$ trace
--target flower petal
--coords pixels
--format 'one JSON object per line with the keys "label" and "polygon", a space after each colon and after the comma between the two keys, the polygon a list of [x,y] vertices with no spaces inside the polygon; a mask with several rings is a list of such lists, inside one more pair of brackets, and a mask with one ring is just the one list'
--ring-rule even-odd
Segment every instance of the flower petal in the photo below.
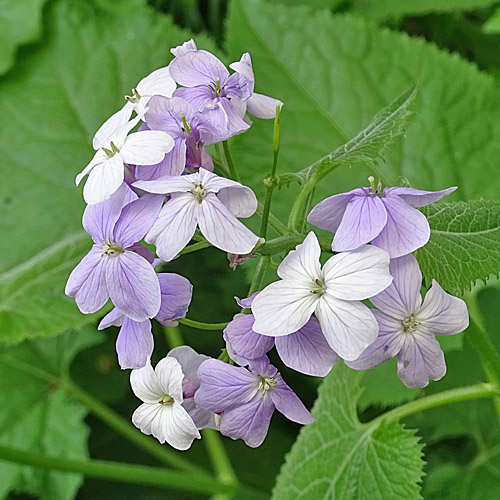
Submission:
{"label": "flower petal", "polygon": [[437,282],[433,280],[432,285],[425,298],[422,308],[416,313],[416,317],[421,323],[418,327],[418,331],[424,331],[427,333],[449,335],[457,334],[465,330],[469,324],[469,317],[466,303],[462,299],[453,296],[445,292]]}
{"label": "flower petal", "polygon": [[229,72],[219,59],[212,54],[204,50],[198,50],[194,51],[187,51],[184,55],[177,57],[170,63],[169,67],[171,75],[177,83],[185,87],[192,87],[202,85],[209,85],[215,83],[218,78],[222,86],[229,76]]}
{"label": "flower petal", "polygon": [[276,113],[277,105],[281,108],[283,104],[280,100],[264,95],[257,93],[253,93],[247,101],[247,109],[249,113],[259,118],[264,119],[271,119],[275,117]]}
{"label": "flower petal", "polygon": [[141,189],[147,192],[159,194],[180,193],[184,193],[192,191],[197,186],[193,183],[197,181],[197,174],[192,174],[190,175],[174,176],[162,177],[162,178],[150,181],[138,181],[133,184],[133,187]]}
{"label": "flower petal", "polygon": [[298,281],[308,285],[310,289],[314,286],[313,280],[321,278],[321,272],[319,259],[321,251],[315,232],[310,231],[301,244],[297,245],[295,250],[290,251],[278,267],[277,272],[278,276],[283,279]]}
{"label": "flower petal", "polygon": [[365,246],[355,251],[340,253],[330,258],[325,264],[323,268],[324,281],[326,286],[327,294],[341,300],[363,300],[379,293],[390,285],[392,278],[389,272],[389,255],[384,251],[372,246]]}
{"label": "flower petal", "polygon": [[167,394],[174,398],[175,402],[183,402],[183,390],[182,383],[184,378],[184,374],[181,365],[178,360],[173,357],[169,357],[167,356],[158,362],[155,368],[155,372],[158,378],[159,382],[164,394]]}
{"label": "flower petal", "polygon": [[130,381],[132,390],[136,396],[138,398],[145,403],[157,404],[160,398],[165,395],[161,387],[158,377],[149,362],[142,368],[132,370],[130,377]]}
{"label": "flower petal", "polygon": [[446,366],[444,356],[439,343],[433,335],[421,333],[417,332],[408,333],[404,337],[404,343],[398,357],[398,375],[405,385],[410,388],[422,388],[428,385],[430,379],[437,381],[441,379],[446,373]]}
{"label": "flower petal", "polygon": [[370,309],[360,302],[354,301],[350,302],[339,300],[325,293],[318,302],[316,310],[316,315],[320,323],[323,332],[331,348],[342,358],[349,361],[357,359],[368,346],[376,340],[378,333],[378,324]]}
{"label": "flower petal", "polygon": [[299,331],[283,337],[277,337],[275,340],[277,352],[285,365],[295,370],[308,375],[322,377],[326,376],[339,358],[339,357],[331,348],[327,342],[317,319],[313,316]]}
{"label": "flower petal", "polygon": [[148,103],[149,108],[145,116],[146,122],[148,126],[151,130],[159,130],[167,133],[174,138],[181,138],[185,140],[186,133],[183,129],[183,125],[181,115],[183,115],[189,124],[193,115],[193,109],[187,101],[179,97],[173,97],[169,99],[161,96],[153,96]]}
{"label": "flower petal", "polygon": [[127,317],[124,317],[123,324],[118,335],[116,343],[116,349],[120,366],[123,369],[135,369],[144,367],[148,363],[153,351],[154,345],[153,336],[151,330],[151,323],[149,319],[141,322],[134,321]]}
{"label": "flower petal", "polygon": [[83,170],[77,175],[75,181],[77,187],[85,175],[89,174],[93,169],[97,165],[101,164],[109,158],[107,154],[101,149],[96,152],[91,160]]}
{"label": "flower petal", "polygon": [[184,171],[186,164],[186,144],[184,139],[176,138],[174,147],[170,152],[166,153],[162,161],[154,165],[145,165],[136,167],[135,175],[137,180],[148,181],[156,180],[163,177],[170,176],[180,176]]}
{"label": "flower petal", "polygon": [[250,188],[243,186],[239,186],[235,187],[228,187],[220,190],[217,196],[220,201],[225,205],[234,216],[245,218],[252,216],[257,211],[258,202],[254,193]]}
{"label": "flower petal", "polygon": [[190,51],[194,50],[198,50],[195,43],[192,38],[181,45],[174,48],[170,49],[170,51],[175,57],[179,57]]}
{"label": "flower petal", "polygon": [[160,309],[155,318],[162,324],[172,320],[184,317],[187,312],[192,296],[192,285],[189,280],[177,274],[171,273],[159,273],[157,276],[160,284],[161,298],[161,304]]}
{"label": "flower petal", "polygon": [[287,335],[297,331],[301,328],[308,322],[318,303],[319,295],[311,293],[310,289],[306,287],[301,287],[294,281],[285,280],[272,283],[265,288],[259,294],[253,301],[251,308],[255,318],[255,322],[253,326],[253,330],[258,333],[275,337]]}
{"label": "flower petal", "polygon": [[93,149],[98,150],[104,146],[108,145],[113,138],[117,130],[122,127],[128,122],[133,111],[133,103],[127,102],[123,107],[104,122],[96,133],[93,139]]}
{"label": "flower petal", "polygon": [[212,358],[203,354],[199,354],[193,349],[186,345],[179,346],[172,349],[168,352],[167,357],[174,357],[180,364],[185,378],[192,380],[198,380],[198,370],[202,362]]}
{"label": "flower petal", "polygon": [[124,253],[106,259],[106,283],[110,298],[115,306],[127,316],[136,321],[143,321],[156,315],[160,307],[160,288],[157,276],[152,267],[144,258],[131,251],[125,251]]}
{"label": "flower petal", "polygon": [[84,199],[87,204],[92,205],[106,201],[122,184],[124,180],[124,167],[123,160],[120,154],[116,154],[112,157],[107,159],[103,162],[93,168],[89,174],[83,190]]}
{"label": "flower petal", "polygon": [[108,328],[112,326],[121,327],[123,323],[125,316],[117,308],[113,308],[101,321],[98,326],[97,330],[103,330]]}
{"label": "flower petal", "polygon": [[171,76],[168,67],[163,67],[154,71],[144,78],[137,84],[136,89],[140,96],[162,96],[171,97],[176,88],[175,82]]}
{"label": "flower petal", "polygon": [[269,389],[269,394],[277,410],[290,420],[304,425],[311,424],[314,420],[314,418],[291,388],[285,383],[282,377],[278,374],[274,379],[277,384],[273,387]]}
{"label": "flower petal", "polygon": [[438,191],[425,191],[407,187],[393,187],[384,191],[384,196],[390,197],[394,196],[398,196],[409,205],[416,208],[426,206],[439,200],[455,191],[458,187],[452,187]]}
{"label": "flower petal", "polygon": [[165,132],[153,130],[146,130],[130,134],[126,139],[120,153],[125,162],[137,165],[153,165],[158,163],[163,160],[165,154],[172,150],[174,146],[174,141],[172,137]]}
{"label": "flower petal", "polygon": [[429,224],[424,214],[409,205],[399,197],[384,197],[382,199],[387,211],[387,224],[377,237],[372,240],[372,244],[381,248],[387,251],[391,258],[397,258],[410,253],[423,246],[428,242],[430,235],[430,229]]}

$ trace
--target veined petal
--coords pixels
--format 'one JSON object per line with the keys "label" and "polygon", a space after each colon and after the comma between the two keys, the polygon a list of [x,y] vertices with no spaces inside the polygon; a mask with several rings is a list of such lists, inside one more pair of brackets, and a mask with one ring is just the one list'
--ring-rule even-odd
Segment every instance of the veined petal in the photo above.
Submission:
{"label": "veined petal", "polygon": [[311,230],[301,244],[297,245],[296,249],[289,252],[277,269],[277,273],[280,278],[299,282],[312,288],[314,284],[314,280],[322,277],[319,260],[321,251],[316,235]]}
{"label": "veined petal", "polygon": [[199,205],[198,220],[198,224],[203,235],[211,244],[227,252],[238,254],[246,254],[251,252],[260,238],[251,231],[235,217],[221,201],[213,193],[209,193],[205,199]]}
{"label": "veined petal", "polygon": [[102,248],[94,244],[92,248],[89,252],[75,268],[70,275],[65,290],[66,295],[74,297],[81,312],[87,314],[95,312],[101,308],[107,301],[109,297],[108,291],[106,286],[105,275],[106,259],[101,257]]}
{"label": "veined petal", "polygon": [[425,191],[407,187],[393,187],[384,190],[384,196],[392,197],[393,196],[398,196],[409,205],[416,208],[426,206],[439,200],[455,191],[458,187],[452,187],[438,191]]}
{"label": "veined petal", "polygon": [[144,367],[148,363],[153,351],[154,345],[153,336],[151,330],[151,323],[149,319],[141,322],[136,322],[125,316],[123,320],[123,324],[118,335],[116,342],[116,349],[120,366],[123,369],[136,369]]}
{"label": "veined petal", "polygon": [[277,410],[290,420],[304,425],[311,424],[314,420],[314,418],[291,388],[285,383],[282,377],[279,374],[273,378],[277,384],[269,390],[269,394]]}
{"label": "veined petal", "polygon": [[356,360],[366,348],[376,340],[378,333],[378,325],[376,320],[370,309],[360,302],[354,301],[345,301],[339,300],[325,293],[318,302],[315,313],[320,323],[323,332],[331,348],[342,358],[348,361]]}
{"label": "veined petal", "polygon": [[190,105],[195,112],[202,111],[207,107],[211,106],[214,100],[213,91],[208,85],[198,85],[200,86],[188,87],[178,87],[174,93],[174,97],[184,100]]}
{"label": "veined petal", "polygon": [[416,319],[422,323],[417,327],[419,331],[424,331],[428,333],[450,335],[459,333],[465,330],[469,324],[469,317],[466,303],[462,299],[453,296],[445,292],[437,282],[433,280],[432,285],[425,298],[422,308],[415,313]]}
{"label": "veined petal", "polygon": [[182,383],[184,378],[184,374],[181,365],[178,360],[173,357],[169,357],[167,356],[158,362],[155,368],[155,372],[158,378],[159,382],[164,394],[167,394],[174,398],[175,402],[183,402],[183,396]]}
{"label": "veined petal", "polygon": [[[133,103],[127,102],[123,107],[104,122],[96,133],[93,139],[93,149],[98,150],[104,146],[108,145],[114,136],[117,130],[124,126],[128,121],[133,111]],[[105,155],[104,151],[101,152]]]}
{"label": "veined petal", "polygon": [[308,322],[318,303],[320,295],[311,293],[309,288],[301,286],[294,281],[287,281],[273,282],[257,295],[252,304],[251,308],[255,318],[255,322],[253,326],[253,330],[258,333],[274,337],[282,336],[290,334],[299,330]]}
{"label": "veined petal", "polygon": [[117,308],[113,308],[101,321],[98,326],[97,330],[103,330],[112,326],[121,327],[123,323],[125,316]]}
{"label": "veined petal", "polygon": [[194,197],[189,193],[180,193],[173,195],[171,199],[165,204],[152,228],[146,236],[146,242],[155,244],[158,256],[162,259],[167,262],[175,258],[184,247],[188,244],[195,232],[197,224],[198,214],[198,204]]}
{"label": "veined petal", "polygon": [[185,100],[179,97],[168,98],[160,96],[153,96],[150,100],[148,105],[149,109],[146,113],[145,117],[148,127],[152,130],[159,130],[167,133],[174,138],[181,138],[185,139],[187,131],[183,131],[183,127],[182,120],[180,116],[183,115],[189,124],[193,115],[193,110],[190,104]]}
{"label": "veined petal", "polygon": [[317,319],[313,315],[310,320],[298,331],[286,336],[275,338],[276,349],[280,357],[285,365],[295,370],[308,375],[322,377],[326,376],[339,358],[339,357],[331,348],[327,342]]}
{"label": "veined petal", "polygon": [[132,186],[141,189],[147,192],[159,194],[180,193],[185,193],[194,190],[196,186],[194,184],[197,180],[197,174],[190,174],[192,175],[174,176],[162,177],[162,178],[150,181],[137,181]]}
{"label": "veined petal", "polygon": [[159,273],[157,276],[160,284],[161,298],[161,302],[160,309],[155,319],[163,324],[172,320],[184,317],[187,312],[192,296],[192,285],[189,280],[182,276],[172,273]]}
{"label": "veined petal", "polygon": [[175,57],[179,57],[190,51],[197,50],[196,44],[192,38],[181,45],[174,48],[170,49],[170,51]]}
{"label": "veined petal", "polygon": [[158,163],[163,160],[165,154],[172,150],[174,146],[174,141],[172,137],[163,131],[151,130],[146,130],[131,134],[126,139],[120,153],[126,163],[138,165],[153,165]]}
{"label": "veined petal", "polygon": [[122,248],[127,248],[140,241],[151,228],[153,224],[156,220],[163,204],[164,195],[146,194],[125,206],[113,230],[113,241],[119,242]]}
{"label": "veined petal", "polygon": [[115,154],[114,156],[95,166],[91,171],[85,184],[83,191],[84,199],[87,204],[92,205],[106,201],[120,187],[124,180],[124,167],[123,160],[119,154]]}
{"label": "veined petal", "polygon": [[179,346],[172,349],[168,352],[167,357],[174,357],[180,364],[185,378],[193,380],[199,378],[197,373],[201,363],[212,358],[202,354],[198,354],[194,349],[184,344],[183,346]]}
{"label": "veined petal", "polygon": [[161,387],[160,382],[154,370],[149,362],[142,368],[132,370],[130,377],[131,388],[135,395],[144,403],[157,404],[159,400],[164,394]]}
{"label": "veined petal", "polygon": [[106,161],[110,157],[101,149],[96,152],[91,160],[87,166],[77,175],[75,181],[77,187],[85,175],[89,174],[95,166],[99,165]]}
{"label": "veined petal", "polygon": [[162,419],[163,437],[166,442],[175,449],[182,450],[187,450],[191,445],[194,439],[201,439],[201,436],[188,412],[177,402],[170,406],[166,406],[161,415]]}
{"label": "veined petal", "polygon": [[253,92],[254,84],[255,79],[253,71],[251,58],[250,54],[247,52],[241,55],[240,61],[231,63],[229,66],[232,70],[238,73],[245,78],[247,84],[251,93]]}
{"label": "veined petal", "polygon": [[258,202],[254,192],[249,188],[241,185],[236,187],[227,187],[220,190],[217,196],[220,201],[225,205],[234,216],[245,218],[252,216],[257,211]]}
{"label": "veined petal", "polygon": [[387,251],[391,258],[397,258],[410,253],[423,246],[428,242],[430,235],[430,229],[428,221],[424,214],[409,205],[399,197],[385,197],[381,198],[387,210],[387,224],[377,237],[372,240],[373,245],[377,246]]}
{"label": "veined petal", "polygon": [[186,164],[186,144],[184,139],[176,138],[174,148],[168,153],[166,153],[162,161],[155,165],[139,166],[136,167],[135,174],[137,180],[151,181],[156,180],[162,177],[171,176],[180,176],[184,171]]}
{"label": "veined petal", "polygon": [[398,356],[398,375],[405,385],[410,388],[422,388],[428,385],[429,379],[439,381],[446,373],[446,366],[444,356],[439,343],[433,335],[415,332],[407,333],[404,337],[404,343]]}
{"label": "veined petal", "polygon": [[401,320],[415,312],[420,308],[422,302],[420,292],[422,284],[422,275],[416,258],[411,254],[396,259],[392,259],[389,267],[393,280],[390,286],[380,293],[370,299],[373,305],[387,314],[397,319]]}
{"label": "veined petal", "polygon": [[342,220],[335,234],[332,245],[332,249],[338,252],[352,250],[356,249],[372,240],[380,233],[387,223],[387,213],[384,204],[378,196],[372,196],[364,194],[360,196],[354,195],[347,204]]}
{"label": "veined petal", "polygon": [[168,66],[156,70],[151,73],[140,81],[136,87],[137,90],[140,96],[153,96],[158,95],[160,96],[171,97],[176,88],[175,82],[171,76]]}
{"label": "veined petal", "polygon": [[212,54],[204,50],[187,51],[184,55],[174,59],[169,65],[170,73],[176,82],[185,87],[192,87],[200,85],[206,85],[215,84],[217,77],[222,85],[229,76],[229,72],[219,59]]}
{"label": "veined petal", "polygon": [[326,286],[326,293],[338,299],[347,300],[363,300],[379,293],[390,285],[392,278],[389,272],[389,255],[384,251],[372,246],[364,246],[356,251],[340,253],[330,258],[323,267],[324,282]]}
{"label": "veined petal", "polygon": [[264,119],[271,119],[275,117],[276,113],[277,105],[281,108],[283,104],[280,100],[261,94],[257,93],[253,93],[246,102],[247,104],[247,109],[249,113],[259,118]]}
{"label": "veined petal", "polygon": [[160,288],[157,276],[152,267],[144,258],[131,251],[125,251],[123,254],[106,258],[106,282],[110,298],[115,306],[127,316],[136,321],[143,321],[156,315],[160,307]]}

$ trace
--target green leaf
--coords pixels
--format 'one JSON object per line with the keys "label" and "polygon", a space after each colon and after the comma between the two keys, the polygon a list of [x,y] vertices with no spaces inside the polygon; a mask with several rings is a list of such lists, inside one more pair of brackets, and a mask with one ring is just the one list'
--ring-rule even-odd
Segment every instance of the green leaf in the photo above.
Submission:
{"label": "green leaf", "polygon": [[499,34],[500,32],[500,8],[497,8],[494,12],[493,14],[488,20],[482,27],[483,31],[488,34]]}
{"label": "green leaf", "polygon": [[42,32],[42,11],[47,0],[0,0],[0,46],[2,49],[0,52],[0,75],[4,74],[14,65],[16,52],[19,46],[38,40]]}
{"label": "green leaf", "polygon": [[[100,336],[91,328],[87,330],[73,331],[53,339],[26,341],[14,347],[3,349],[0,358],[0,443],[22,449],[54,456],[80,459],[88,457],[87,444],[88,430],[83,421],[87,410],[68,396],[58,381],[67,375],[71,361],[78,352],[98,342]],[[0,461],[0,498],[5,498],[9,492],[14,490],[28,492],[38,496],[42,500],[72,500],[83,480],[79,475],[59,473],[15,465]]]}
{"label": "green leaf", "polygon": [[[335,177],[317,186],[316,200],[366,184],[368,175],[380,176],[386,185],[396,185],[407,179],[410,185],[423,189],[441,189],[454,185],[460,186],[454,199],[483,198],[499,199],[500,195],[497,159],[500,155],[500,101],[493,78],[479,72],[476,67],[417,38],[379,28],[368,20],[347,15],[334,16],[324,12],[315,12],[305,7],[287,8],[254,0],[232,0],[228,21],[227,48],[231,60],[237,59],[243,51],[251,52],[256,78],[256,91],[281,99],[284,103],[281,118],[281,144],[278,176],[282,170],[298,171],[345,143],[362,130],[375,114],[409,88],[418,84],[419,91],[414,104],[415,114],[403,138],[398,139],[384,163],[376,168],[362,165],[344,165],[336,168]],[[254,183],[263,192],[257,183],[266,176],[272,157],[272,122],[256,119],[250,131],[234,139],[234,155],[245,183]],[[286,196],[275,193],[272,210],[282,217],[289,213],[292,191]]]}
{"label": "green leaf", "polygon": [[376,498],[396,500],[406,500],[421,499],[418,484],[422,476],[422,445],[412,431],[406,430],[397,423],[360,424],[356,414],[356,405],[361,391],[359,385],[362,373],[350,370],[340,363],[325,379],[319,390],[319,395],[313,410],[316,421],[303,429],[289,454],[278,478],[272,500],[294,500],[299,498],[357,500],[372,500]]}
{"label": "green leaf", "polygon": [[[76,310],[64,296],[64,284],[72,268],[92,244],[89,236],[87,247],[81,239],[80,246],[69,244],[66,257],[59,241],[71,239],[71,235],[80,230],[84,204],[80,188],[75,188],[75,177],[89,161],[94,153],[91,143],[94,133],[104,120],[124,104],[123,96],[143,77],[153,70],[168,63],[171,57],[168,50],[190,38],[190,34],[174,26],[170,19],[135,1],[131,13],[132,2],[63,1],[51,3],[47,13],[46,42],[20,61],[15,71],[0,80],[0,108],[5,116],[9,116],[9,125],[0,129],[0,146],[2,182],[0,186],[0,234],[9,236],[0,239],[0,273],[4,273],[0,283],[0,337],[15,342],[26,336],[57,334],[72,326],[92,321],[94,317],[81,314],[77,320]],[[37,283],[37,268],[43,272],[43,283]],[[27,315],[27,304],[35,310],[32,318]],[[30,260],[37,266],[30,270],[25,263]],[[41,264],[46,252],[50,257],[50,262]],[[201,46],[208,44],[202,37]]]}
{"label": "green leaf", "polygon": [[382,1],[372,0],[353,0],[352,4],[353,8],[379,20],[384,18],[405,16],[410,15],[423,15],[434,12],[445,12],[464,11],[478,9],[490,6],[495,4],[497,0],[393,0],[386,0]]}
{"label": "green leaf", "polygon": [[433,278],[437,280],[443,288],[454,294],[461,294],[468,289],[479,279],[484,281],[492,274],[498,276],[500,272],[500,202],[479,200],[474,200],[469,202],[441,203],[426,207],[422,210],[427,217],[431,228],[431,238],[427,244],[416,252],[423,274],[429,283]]}

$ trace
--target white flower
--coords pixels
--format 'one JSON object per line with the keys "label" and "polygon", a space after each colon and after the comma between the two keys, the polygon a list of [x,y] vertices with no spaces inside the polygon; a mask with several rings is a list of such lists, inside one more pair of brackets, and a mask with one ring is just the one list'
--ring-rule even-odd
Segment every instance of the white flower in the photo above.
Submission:
{"label": "white flower", "polygon": [[77,186],[85,175],[89,175],[83,191],[85,202],[91,205],[106,201],[120,186],[124,180],[124,171],[126,164],[145,165],[153,165],[162,161],[166,153],[174,147],[174,141],[167,133],[160,131],[141,131],[127,135],[131,129],[135,127],[143,116],[139,115],[123,125],[112,133],[105,144],[95,154],[90,162],[76,178]]}
{"label": "white flower", "polygon": [[179,450],[187,450],[191,445],[194,439],[201,439],[200,434],[188,412],[183,408],[183,383],[184,375],[180,364],[174,357],[166,357],[159,362],[154,370],[149,362],[144,368],[132,371],[130,381],[134,394],[144,403],[136,409],[132,417],[132,423],[145,434],[154,436],[162,444],[166,442],[171,446]]}
{"label": "white flower", "polygon": [[287,335],[300,330],[314,313],[319,321],[324,335],[332,349],[343,359],[354,360],[372,343],[376,340],[378,333],[377,321],[369,308],[359,301],[378,294],[393,282],[389,272],[389,256],[385,251],[373,246],[366,246],[354,252],[340,253],[330,258],[321,269],[319,260],[321,251],[317,238],[311,231],[303,242],[287,255],[278,268],[277,273],[282,280],[268,285],[254,300],[251,307],[255,318],[253,330],[258,333],[275,337]]}
{"label": "white flower", "polygon": [[127,101],[123,108],[111,116],[99,129],[96,133],[93,140],[93,146],[96,151],[109,143],[113,134],[121,127],[126,124],[135,110],[137,114],[143,116],[145,112],[147,104],[152,96],[157,95],[171,97],[176,88],[176,83],[170,75],[168,67],[164,67],[154,71],[149,75],[141,80],[136,87],[132,89],[132,96],[124,96]]}

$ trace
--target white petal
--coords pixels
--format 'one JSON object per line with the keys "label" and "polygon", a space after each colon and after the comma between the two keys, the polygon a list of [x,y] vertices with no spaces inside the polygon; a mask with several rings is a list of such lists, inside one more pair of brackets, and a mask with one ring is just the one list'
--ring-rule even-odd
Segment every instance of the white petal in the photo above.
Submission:
{"label": "white petal", "polygon": [[249,113],[259,118],[264,119],[270,119],[274,118],[276,114],[276,109],[278,105],[280,108],[284,105],[280,100],[272,98],[271,97],[256,93],[252,93],[254,94],[247,100],[247,109]]}
{"label": "white petal", "polygon": [[379,293],[390,285],[392,280],[389,270],[389,255],[385,251],[373,246],[365,246],[356,251],[340,253],[330,258],[323,267],[323,272],[325,283],[328,293],[339,299],[346,300],[362,300],[373,296]]}
{"label": "white petal", "polygon": [[321,250],[316,236],[311,230],[302,243],[298,245],[295,250],[289,252],[278,268],[277,273],[282,279],[288,279],[310,284],[312,289],[314,279],[321,279],[320,259]]}
{"label": "white petal", "polygon": [[174,398],[175,401],[182,402],[183,400],[183,391],[182,384],[184,376],[181,366],[178,360],[172,357],[165,357],[156,365],[155,370],[162,389],[164,393],[169,395]]}
{"label": "white petal", "polygon": [[159,95],[167,97],[171,97],[176,88],[176,83],[170,75],[169,69],[167,66],[154,71],[139,82],[136,88],[140,96],[148,96]]}
{"label": "white petal", "polygon": [[131,386],[134,393],[139,399],[146,403],[157,403],[161,397],[165,395],[158,378],[149,361],[143,368],[131,370],[130,380]]}
{"label": "white petal", "polygon": [[200,439],[201,436],[188,412],[178,403],[174,403],[172,406],[166,405],[164,409],[161,413],[161,427],[155,429],[158,433],[160,437],[156,436],[158,439],[162,438],[171,446],[179,450],[185,450],[190,447],[194,439]]}
{"label": "white petal", "polygon": [[152,131],[148,130],[134,133],[127,137],[120,152],[125,162],[138,165],[153,165],[158,163],[163,160],[165,154],[173,148],[175,143],[171,136],[164,132],[160,131]]}
{"label": "white petal", "polygon": [[305,325],[315,310],[319,295],[313,294],[308,287],[298,285],[293,281],[278,281],[269,285],[257,295],[251,306],[255,319],[253,330],[258,333],[274,337],[286,335],[297,331]]}
{"label": "white petal", "polygon": [[349,361],[357,359],[367,347],[375,341],[378,335],[378,325],[376,320],[369,308],[360,302],[354,301],[350,302],[339,300],[325,293],[321,297],[317,305],[315,313],[320,323],[323,332],[331,348],[342,358]]}
{"label": "white petal", "polygon": [[120,187],[124,180],[124,169],[123,160],[119,154],[116,154],[102,163],[94,167],[90,173],[84,187],[83,193],[85,202],[90,205],[105,201]]}
{"label": "white petal", "polygon": [[121,109],[106,120],[96,133],[93,139],[93,146],[95,150],[97,150],[109,144],[112,139],[118,130],[126,124],[130,118],[133,110],[133,103],[127,102]]}
{"label": "white petal", "polygon": [[132,185],[135,187],[151,193],[162,194],[179,193],[192,191],[195,187],[193,180],[193,175],[180,175],[178,176],[170,176],[150,181],[137,181]]}
{"label": "white petal", "polygon": [[107,160],[109,156],[102,150],[100,150],[95,153],[93,157],[89,163],[77,176],[75,181],[77,186],[79,185],[84,176],[90,173],[95,166],[100,164]]}

